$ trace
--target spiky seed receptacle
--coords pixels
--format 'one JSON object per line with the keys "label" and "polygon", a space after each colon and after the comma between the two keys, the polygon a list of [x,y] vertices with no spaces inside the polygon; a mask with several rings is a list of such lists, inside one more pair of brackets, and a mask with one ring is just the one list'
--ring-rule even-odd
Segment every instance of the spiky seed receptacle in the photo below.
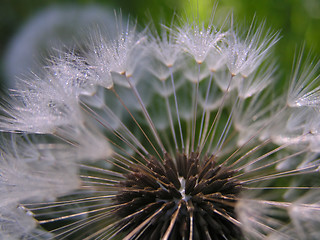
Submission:
{"label": "spiky seed receptacle", "polygon": [[[125,220],[120,222],[119,227],[131,231],[142,225],[146,219],[151,218],[152,223],[144,223],[149,225],[147,230],[140,235],[141,239],[157,239],[161,236],[167,238],[170,234],[170,239],[189,239],[191,230],[195,239],[233,239],[240,236],[241,232],[239,227],[226,219],[226,215],[236,219],[235,208],[236,202],[241,190],[241,184],[236,180],[228,179],[234,175],[234,171],[226,167],[217,165],[213,157],[205,157],[201,162],[197,153],[191,153],[190,158],[183,154],[176,154],[177,167],[169,155],[165,156],[163,167],[155,158],[150,158],[145,167],[138,167],[126,176],[126,180],[120,183],[123,190],[117,194],[116,200],[120,207],[116,210],[117,215]],[[162,211],[157,216],[152,219],[153,212]],[[139,212],[133,219],[125,219],[129,216]]]}
{"label": "spiky seed receptacle", "polygon": [[0,238],[7,239],[165,239],[320,239],[320,213],[319,170],[319,79],[316,75],[320,64],[309,58],[303,66],[303,56],[298,56],[288,93],[275,98],[272,86],[275,63],[270,62],[270,49],[278,40],[278,34],[264,29],[264,24],[257,27],[253,24],[244,35],[231,24],[231,29],[217,28],[211,23],[206,27],[194,21],[181,27],[164,28],[160,34],[138,33],[133,25],[123,26],[120,19],[118,26],[118,34],[109,39],[100,31],[94,33],[86,45],[78,51],[58,52],[41,72],[20,81],[3,111],[0,124],[1,130],[10,132],[10,139],[3,138],[1,143],[0,174]]}

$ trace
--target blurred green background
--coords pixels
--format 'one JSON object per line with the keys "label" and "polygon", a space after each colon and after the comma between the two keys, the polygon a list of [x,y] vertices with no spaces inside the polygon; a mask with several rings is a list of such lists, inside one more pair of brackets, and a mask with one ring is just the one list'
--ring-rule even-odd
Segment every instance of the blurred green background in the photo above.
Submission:
{"label": "blurred green background", "polygon": [[[295,50],[305,44],[306,52],[312,51],[315,55],[320,56],[320,0],[219,0],[216,14],[217,18],[221,17],[225,17],[228,13],[233,12],[235,21],[249,25],[255,14],[257,21],[267,20],[267,26],[275,30],[280,30],[282,38],[275,48],[276,56],[279,60],[280,69],[284,69],[285,75],[290,75],[292,62]],[[121,9],[124,16],[129,15],[133,18],[137,18],[139,24],[143,26],[148,24],[151,18],[155,23],[159,22],[170,23],[173,13],[184,16],[199,13],[201,20],[206,21],[210,18],[215,1],[199,0],[109,0],[79,0],[77,1],[67,0],[1,0],[0,7],[0,63],[1,65],[0,78],[2,88],[6,77],[4,73],[5,71],[4,57],[11,42],[14,37],[34,15],[53,5],[72,6],[81,6],[85,7],[93,4],[100,6],[98,8]]]}

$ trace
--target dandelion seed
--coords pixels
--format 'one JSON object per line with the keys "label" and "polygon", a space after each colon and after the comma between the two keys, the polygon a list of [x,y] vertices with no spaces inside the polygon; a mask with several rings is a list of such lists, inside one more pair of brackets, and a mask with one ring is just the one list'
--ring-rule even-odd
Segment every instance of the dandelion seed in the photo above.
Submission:
{"label": "dandelion seed", "polygon": [[316,239],[320,237],[318,229],[320,208],[319,199],[319,114],[316,66],[311,66],[302,72],[297,65],[288,93],[275,98],[272,87],[275,80],[275,64],[270,60],[271,48],[278,40],[278,34],[268,31],[264,35],[264,23],[256,28],[254,22],[244,39],[233,28],[225,31],[211,23],[207,26],[195,23],[177,27],[165,27],[159,35],[145,31],[139,34],[134,24],[119,22],[118,33],[113,39],[105,37],[101,31],[90,40],[80,53],[69,51],[52,58],[41,74],[33,74],[31,79],[23,79],[8,101],[9,105],[2,108],[3,114],[0,124],[3,134],[0,177],[0,188],[2,199],[0,206],[0,237],[21,239]]}
{"label": "dandelion seed", "polygon": [[245,77],[248,77],[253,71],[257,69],[262,62],[266,59],[269,53],[270,48],[278,41],[278,33],[274,33],[269,30],[263,37],[264,29],[264,23],[260,25],[257,29],[254,29],[254,22],[252,22],[251,26],[244,40],[240,38],[239,34],[235,32],[235,30],[231,29],[230,36],[227,40],[227,43],[224,49],[221,50],[222,55],[226,56],[227,61],[226,65],[227,65],[230,71],[234,76],[240,74]]}

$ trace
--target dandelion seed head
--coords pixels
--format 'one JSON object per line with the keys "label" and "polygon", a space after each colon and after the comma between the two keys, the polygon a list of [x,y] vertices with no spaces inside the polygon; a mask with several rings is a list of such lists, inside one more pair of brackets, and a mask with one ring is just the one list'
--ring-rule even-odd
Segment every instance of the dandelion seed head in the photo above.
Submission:
{"label": "dandelion seed head", "polygon": [[[17,239],[21,237],[30,238],[32,238],[32,233],[35,233],[36,221],[30,216],[26,215],[24,210],[18,208],[14,205],[10,205],[10,206],[1,207],[1,220],[0,222],[1,226],[1,230],[0,237],[3,239],[13,240]],[[51,235],[46,233],[47,237]]]}
{"label": "dandelion seed head", "polygon": [[227,61],[226,63],[232,75],[236,75],[240,74],[245,77],[248,77],[252,72],[258,68],[261,63],[265,60],[269,53],[269,49],[279,40],[278,33],[273,33],[269,30],[264,36],[262,35],[264,31],[264,23],[260,25],[254,30],[254,24],[253,22],[244,40],[239,37],[239,33],[232,29],[228,35],[227,42],[224,48],[221,53],[226,56]]}
{"label": "dandelion seed head", "polygon": [[150,49],[155,58],[161,62],[166,66],[169,67],[173,67],[181,53],[181,48],[180,48],[175,40],[175,36],[173,35],[174,31],[170,28],[163,26],[161,30],[160,36],[156,34],[156,36],[151,38],[150,45]]}
{"label": "dandelion seed head", "polygon": [[[271,48],[278,40],[278,33],[265,29],[265,23],[256,26],[254,22],[244,36],[231,24],[230,28],[215,26],[212,21],[207,25],[195,22],[163,28],[159,33],[146,30],[139,32],[136,24],[124,23],[118,18],[117,35],[106,36],[103,30],[95,31],[83,47],[59,51],[48,63],[42,72],[21,80],[2,112],[0,124],[4,140],[1,144],[0,192],[3,197],[0,206],[0,234],[16,238],[29,237],[35,239],[195,239],[275,239],[318,236],[319,218],[309,218],[313,208],[318,210],[318,200],[312,201],[307,197],[319,194],[319,127],[317,67],[312,66],[294,71],[287,94],[277,96],[273,88],[277,75],[276,63],[271,60]],[[24,213],[25,218],[19,220],[18,215]],[[297,221],[300,209],[303,216]]]}
{"label": "dandelion seed head", "polygon": [[106,88],[110,88],[113,86],[114,78],[112,77],[112,73],[118,73],[116,74],[131,76],[139,60],[143,53],[143,48],[138,48],[144,41],[144,37],[136,33],[136,26],[130,26],[128,22],[126,27],[119,23],[117,35],[111,39],[106,39],[102,33],[98,32],[92,41],[88,43],[87,61],[94,71],[93,79]]}
{"label": "dandelion seed head", "polygon": [[291,78],[287,99],[288,105],[294,107],[302,107],[306,106],[313,107],[317,107],[319,102],[319,87],[317,82],[319,78],[318,70],[320,65],[320,62],[313,58],[310,53],[306,58],[303,54],[304,48],[302,48],[299,54],[294,61],[295,68]]}
{"label": "dandelion seed head", "polygon": [[[231,181],[227,180],[234,175],[234,171],[225,167],[217,165],[213,158],[206,157],[200,164],[199,156],[195,153],[189,157],[181,154],[177,154],[175,163],[169,154],[165,156],[164,163],[162,166],[152,157],[146,165],[146,169],[133,169],[132,173],[128,174],[125,181],[121,182],[121,188],[124,188],[116,195],[116,201],[120,205],[115,211],[123,221],[119,223],[121,228],[131,230],[143,223],[151,209],[161,209],[161,213],[153,221],[152,226],[140,236],[143,238],[153,238],[157,236],[167,237],[170,233],[170,239],[190,238],[190,229],[193,229],[193,236],[200,239],[208,237],[219,239],[239,237],[240,231],[239,227],[225,219],[227,215],[235,217],[234,208],[236,204],[236,198],[241,191],[241,183],[236,180]],[[135,220],[126,219],[126,217],[137,212],[142,209],[146,209],[135,216]]]}
{"label": "dandelion seed head", "polygon": [[221,33],[215,29],[212,25],[207,26],[209,27],[204,27],[204,24],[201,28],[198,24],[194,24],[190,25],[186,25],[183,27],[178,29],[177,43],[181,45],[183,50],[193,56],[196,62],[199,64],[203,63],[206,58],[210,52],[216,50],[220,41],[224,40],[224,33]]}
{"label": "dandelion seed head", "polygon": [[[9,204],[19,203],[22,199],[27,200],[31,199],[41,201],[45,199],[50,200],[55,199],[56,196],[66,193],[73,189],[79,187],[80,183],[78,179],[76,170],[72,165],[72,163],[66,154],[63,154],[63,149],[55,149],[57,154],[53,155],[49,145],[36,145],[29,142],[29,139],[18,139],[17,141],[11,144],[8,142],[2,142],[2,155],[0,161],[1,161],[0,180],[1,185],[0,190],[3,196],[0,206],[3,207]],[[73,162],[72,153],[70,153],[69,156]],[[65,160],[61,159],[61,156],[65,157]]]}

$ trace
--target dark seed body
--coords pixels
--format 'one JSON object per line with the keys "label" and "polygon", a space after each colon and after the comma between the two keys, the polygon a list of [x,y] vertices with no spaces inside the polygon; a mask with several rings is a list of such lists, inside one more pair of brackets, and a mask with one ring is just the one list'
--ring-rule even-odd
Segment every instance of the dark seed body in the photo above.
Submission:
{"label": "dark seed body", "polygon": [[232,178],[236,172],[227,167],[217,165],[213,156],[200,159],[197,153],[192,153],[189,158],[186,155],[178,153],[174,161],[170,155],[166,154],[164,158],[163,164],[154,158],[150,158],[145,168],[138,167],[134,169],[126,175],[126,180],[120,183],[120,190],[115,199],[116,202],[119,206],[115,212],[118,218],[122,219],[118,227],[126,231],[132,239],[241,239],[242,235],[236,219],[235,208],[236,200],[242,188],[240,182]]}

